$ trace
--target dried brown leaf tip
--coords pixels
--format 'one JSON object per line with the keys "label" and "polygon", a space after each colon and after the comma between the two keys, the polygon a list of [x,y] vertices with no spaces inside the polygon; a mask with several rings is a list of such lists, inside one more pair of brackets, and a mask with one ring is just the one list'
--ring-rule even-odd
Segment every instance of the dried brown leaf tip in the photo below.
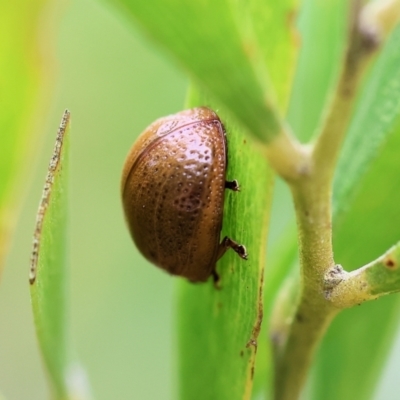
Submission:
{"label": "dried brown leaf tip", "polygon": [[61,154],[63,144],[64,136],[68,126],[70,118],[70,112],[65,109],[57,134],[54,149],[51,157],[45,182],[41,198],[38,209],[33,237],[32,249],[30,262],[29,281],[32,286],[36,279],[38,256],[39,256],[41,236],[44,217],[50,201],[51,194],[56,172],[60,164]]}

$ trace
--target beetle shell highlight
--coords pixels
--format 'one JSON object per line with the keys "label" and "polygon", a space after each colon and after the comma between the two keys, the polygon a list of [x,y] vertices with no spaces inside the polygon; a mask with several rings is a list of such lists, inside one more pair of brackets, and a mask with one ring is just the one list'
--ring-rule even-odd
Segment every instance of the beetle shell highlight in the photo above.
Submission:
{"label": "beetle shell highlight", "polygon": [[122,190],[123,206],[131,235],[140,252],[152,263],[174,275],[183,276],[194,282],[207,280],[214,272],[217,259],[222,255],[220,249],[220,234],[222,225],[227,157],[227,145],[223,126],[217,114],[207,107],[199,107],[174,114],[157,120],[144,131],[130,150],[124,166],[122,180]]}

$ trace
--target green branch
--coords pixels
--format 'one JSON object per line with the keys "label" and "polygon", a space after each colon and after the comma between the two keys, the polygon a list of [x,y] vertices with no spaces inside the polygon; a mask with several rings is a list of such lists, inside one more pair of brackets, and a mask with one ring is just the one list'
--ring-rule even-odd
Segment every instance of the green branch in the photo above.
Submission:
{"label": "green branch", "polygon": [[325,282],[326,287],[325,294],[326,299],[335,307],[340,308],[348,308],[362,303],[366,301],[375,299],[388,294],[395,293],[400,291],[400,241],[398,243],[377,259],[363,267],[349,273],[343,270],[340,266],[336,266],[336,268],[327,275]]}
{"label": "green branch", "polygon": [[308,146],[302,145],[289,131],[288,127],[282,124],[279,133],[264,147],[264,152],[271,166],[275,171],[279,175],[288,182],[296,181],[301,177],[308,174],[311,167],[311,160]]}
{"label": "green branch", "polygon": [[349,44],[345,56],[344,63],[333,100],[321,131],[314,146],[313,157],[317,173],[322,181],[332,180],[336,164],[336,161],[351,118],[358,90],[362,79],[368,66],[369,66],[373,55],[379,47],[381,40],[377,29],[361,23],[359,18],[362,13],[360,9],[360,1],[354,1],[352,12],[349,37]]}
{"label": "green branch", "polygon": [[338,83],[319,135],[314,145],[309,151],[308,163],[297,164],[297,176],[292,175],[291,179],[285,177],[290,186],[294,200],[299,236],[299,246],[301,291],[295,312],[287,329],[271,332],[272,339],[279,337],[279,342],[275,341],[275,400],[292,400],[298,398],[305,381],[315,350],[331,321],[340,310],[335,302],[326,297],[326,277],[332,275],[337,269],[334,262],[332,244],[332,216],[331,205],[332,183],[338,155],[350,121],[358,92],[364,75],[381,43],[381,30],[375,25],[363,24],[360,16],[365,14],[360,1],[355,0],[353,5],[350,23],[349,42]]}

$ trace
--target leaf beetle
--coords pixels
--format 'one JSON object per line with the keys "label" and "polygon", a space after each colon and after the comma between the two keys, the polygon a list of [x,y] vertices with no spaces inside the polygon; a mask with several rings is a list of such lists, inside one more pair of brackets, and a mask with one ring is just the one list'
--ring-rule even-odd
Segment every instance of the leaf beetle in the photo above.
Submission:
{"label": "leaf beetle", "polygon": [[204,282],[212,275],[217,282],[216,262],[231,247],[242,259],[247,259],[246,247],[227,237],[220,241],[222,225],[225,189],[240,190],[237,181],[226,181],[227,157],[227,144],[225,130],[217,114],[208,107],[197,107],[156,120],[142,133],[129,151],[123,170],[121,188],[124,213],[132,237],[139,250],[150,262],[174,275],[182,276],[193,282]]}

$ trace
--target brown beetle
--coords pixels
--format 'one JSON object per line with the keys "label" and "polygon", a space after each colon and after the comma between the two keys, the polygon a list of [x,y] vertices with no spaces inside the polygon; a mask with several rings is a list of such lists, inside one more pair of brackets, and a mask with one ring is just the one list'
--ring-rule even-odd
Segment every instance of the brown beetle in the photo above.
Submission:
{"label": "brown beetle", "polygon": [[122,180],[122,193],[123,205],[132,238],[143,255],[154,264],[174,275],[183,276],[194,282],[205,281],[212,275],[218,281],[218,276],[215,270],[217,260],[230,248],[237,252],[243,259],[248,259],[245,247],[226,237],[220,242],[220,235],[222,224],[225,188],[240,190],[237,181],[226,182],[227,146],[224,128],[217,114],[207,107],[199,107],[177,113],[157,120],[144,131],[130,150],[124,166]]}

